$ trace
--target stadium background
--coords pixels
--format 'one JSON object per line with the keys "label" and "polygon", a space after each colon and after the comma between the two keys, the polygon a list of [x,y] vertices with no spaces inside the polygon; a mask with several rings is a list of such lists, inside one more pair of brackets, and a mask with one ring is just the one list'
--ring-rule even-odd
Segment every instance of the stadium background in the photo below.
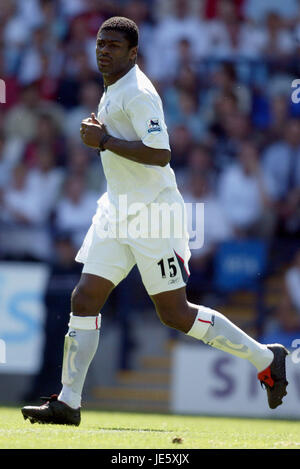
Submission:
{"label": "stadium background", "polygon": [[[112,15],[124,15],[136,21],[140,29],[139,65],[149,75],[162,97],[172,148],[172,166],[185,201],[205,203],[204,248],[192,251],[189,298],[220,310],[249,333],[263,342],[280,342],[292,349],[293,340],[300,337],[300,106],[293,80],[300,78],[300,3],[296,0],[218,0],[143,0],[6,0],[0,10],[0,77],[6,84],[6,102],[0,104],[0,333],[2,351],[6,348],[6,364],[0,364],[0,402],[34,401],[38,396],[59,390],[62,345],[70,310],[70,296],[82,268],[72,261],[94,214],[97,200],[106,189],[99,156],[81,145],[79,131],[81,120],[96,111],[102,91],[102,81],[95,62],[95,37],[101,22]],[[137,274],[134,270],[112,295],[103,312],[103,326],[100,346],[88,376],[85,394],[87,402],[105,408],[169,410],[172,406],[173,387],[180,377],[173,362],[183,346],[199,352],[199,360],[213,351],[160,325]],[[235,399],[226,408],[228,413],[234,413]],[[190,400],[187,386],[183,391],[184,400]]]}

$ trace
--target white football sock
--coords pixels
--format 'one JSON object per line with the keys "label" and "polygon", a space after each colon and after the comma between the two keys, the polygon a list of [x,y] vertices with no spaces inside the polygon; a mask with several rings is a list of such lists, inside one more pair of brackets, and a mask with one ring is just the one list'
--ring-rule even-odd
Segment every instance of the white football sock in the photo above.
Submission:
{"label": "white football sock", "polygon": [[76,409],[81,406],[81,396],[84,383],[89,366],[97,350],[99,339],[99,331],[101,323],[101,315],[97,316],[84,317],[74,316],[71,312],[68,332],[65,337],[62,377],[63,388],[57,399]]}
{"label": "white football sock", "polygon": [[248,360],[256,367],[259,372],[267,368],[273,360],[274,356],[272,351],[268,349],[266,345],[260,344],[228,320],[225,316],[218,312],[209,308],[203,306],[199,306],[198,312],[192,327],[187,334],[213,347],[224,351]]}

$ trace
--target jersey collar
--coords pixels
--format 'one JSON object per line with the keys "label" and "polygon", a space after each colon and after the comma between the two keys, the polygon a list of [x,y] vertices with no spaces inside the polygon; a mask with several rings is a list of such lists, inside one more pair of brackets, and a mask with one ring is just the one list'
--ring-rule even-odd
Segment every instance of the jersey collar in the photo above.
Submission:
{"label": "jersey collar", "polygon": [[109,91],[114,90],[124,83],[125,82],[132,76],[136,73],[138,69],[138,65],[136,63],[127,73],[114,83],[111,85],[107,86],[106,90]]}

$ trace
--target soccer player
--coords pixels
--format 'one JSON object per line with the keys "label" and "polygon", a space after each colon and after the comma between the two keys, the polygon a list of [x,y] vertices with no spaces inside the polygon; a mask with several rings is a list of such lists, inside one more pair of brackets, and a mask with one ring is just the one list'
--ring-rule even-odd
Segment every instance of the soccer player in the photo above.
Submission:
{"label": "soccer player", "polygon": [[[99,106],[97,118],[94,113],[82,122],[80,133],[83,143],[101,152],[101,158],[107,182],[107,193],[100,198],[93,222],[75,259],[84,264],[81,278],[72,295],[69,328],[65,338],[62,379],[62,390],[58,396],[52,395],[43,406],[27,406],[22,409],[23,416],[32,422],[80,425],[81,395],[87,371],[97,349],[101,322],[101,310],[113,288],[126,277],[133,266],[137,264],[142,280],[162,322],[167,325],[219,349],[250,361],[257,368],[258,378],[267,390],[269,406],[275,408],[281,404],[287,385],[285,367],[286,349],[280,344],[264,345],[255,341],[218,312],[206,307],[189,303],[186,297],[186,285],[189,273],[188,262],[190,255],[188,244],[189,239],[185,225],[181,236],[175,236],[175,227],[167,236],[135,236],[124,229],[129,221],[135,223],[143,210],[158,204],[176,205],[182,208],[182,219],[185,219],[184,202],[177,188],[174,173],[169,164],[171,155],[161,100],[152,83],[136,64],[138,45],[138,28],[134,22],[124,17],[112,17],[103,23],[97,35],[96,52],[98,67],[103,76],[105,88]],[[127,211],[120,202],[125,195]],[[114,236],[103,236],[109,233]]]}

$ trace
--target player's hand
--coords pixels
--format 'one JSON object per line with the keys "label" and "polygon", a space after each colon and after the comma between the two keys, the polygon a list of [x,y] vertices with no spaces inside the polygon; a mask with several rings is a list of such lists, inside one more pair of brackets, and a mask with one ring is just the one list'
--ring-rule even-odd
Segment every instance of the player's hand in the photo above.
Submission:
{"label": "player's hand", "polygon": [[96,117],[95,113],[91,113],[91,115],[87,118],[82,121],[82,123],[93,123],[93,124],[101,126],[101,123],[100,122]]}
{"label": "player's hand", "polygon": [[81,138],[83,142],[88,146],[95,149],[99,149],[99,144],[103,136],[107,134],[105,126],[98,121],[94,113],[92,113],[90,117],[82,121],[80,131]]}

